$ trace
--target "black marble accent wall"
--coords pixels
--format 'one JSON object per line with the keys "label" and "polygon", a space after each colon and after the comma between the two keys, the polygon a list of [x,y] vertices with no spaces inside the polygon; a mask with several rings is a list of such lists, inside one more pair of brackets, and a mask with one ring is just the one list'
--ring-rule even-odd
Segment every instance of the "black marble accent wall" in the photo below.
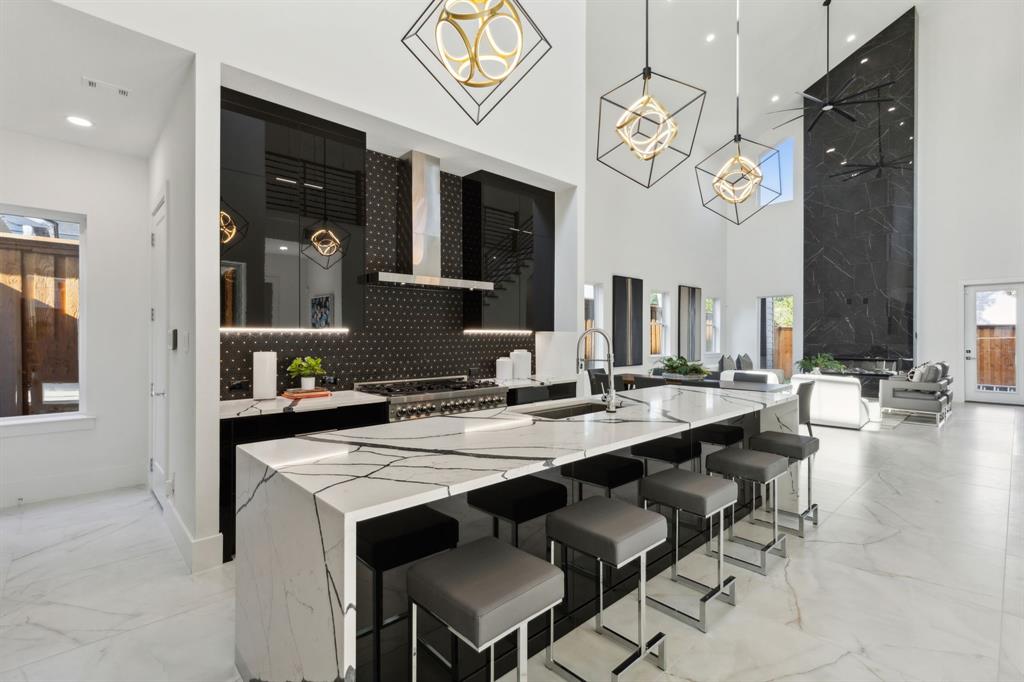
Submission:
{"label": "black marble accent wall", "polygon": [[[913,170],[915,95],[915,11],[911,9],[832,70],[831,83],[833,94],[853,78],[845,92],[852,93],[893,80],[894,84],[880,91],[893,102],[861,104],[851,110],[857,122],[827,113],[810,134],[804,131],[804,355],[827,352],[841,358],[912,358],[914,347],[914,181]],[[880,158],[886,163],[898,162],[910,166],[906,169],[870,169],[855,176],[832,177],[858,164],[876,165]],[[822,98],[825,89],[824,78],[807,91]],[[856,99],[875,99],[873,90]]]}
{"label": "black marble accent wall", "polygon": [[[351,388],[352,382],[466,374],[474,370],[478,376],[494,376],[495,359],[521,347],[534,352],[533,335],[483,334],[463,334],[463,296],[462,291],[389,286],[365,286],[365,319],[363,327],[346,334],[307,332],[221,332],[221,399],[251,397],[252,352],[265,350],[278,352],[278,391],[294,384],[284,370],[296,355],[322,356],[327,373],[337,378],[336,388]],[[402,160],[367,150],[366,163],[366,272],[395,270],[396,232],[399,219]],[[457,277],[462,276],[462,178],[442,172],[441,220],[442,224],[442,276]],[[240,381],[245,386],[232,389]]]}

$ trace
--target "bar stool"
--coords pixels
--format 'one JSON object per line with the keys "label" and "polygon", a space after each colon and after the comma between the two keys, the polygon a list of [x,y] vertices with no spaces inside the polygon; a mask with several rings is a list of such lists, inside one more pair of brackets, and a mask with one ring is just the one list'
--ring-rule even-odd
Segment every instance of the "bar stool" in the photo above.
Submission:
{"label": "bar stool", "polygon": [[459,525],[456,519],[425,506],[407,509],[359,522],[356,531],[357,558],[373,572],[373,623],[372,627],[374,659],[373,678],[375,682],[381,681],[382,640],[382,629],[404,618],[404,613],[385,620],[383,613],[383,575],[385,571],[405,565],[437,553],[454,548],[458,543]]}
{"label": "bar stool", "polygon": [[640,461],[631,458],[608,454],[581,460],[561,466],[560,471],[562,476],[568,478],[576,483],[577,500],[581,500],[583,496],[583,483],[601,488],[605,491],[605,495],[610,498],[612,489],[640,480],[644,475],[644,466]]}
{"label": "bar stool", "polygon": [[526,681],[528,653],[527,627],[530,620],[554,608],[563,598],[562,571],[549,563],[488,536],[444,553],[416,562],[407,573],[407,587],[410,605],[411,681],[417,681],[417,629],[418,609],[422,609],[438,620],[454,635],[478,653],[490,648],[489,679],[494,680],[494,644],[508,634],[517,633],[517,680]]}
{"label": "bar stool", "polygon": [[[591,497],[549,514],[547,518],[547,532],[549,543],[549,560],[554,564],[554,546],[557,541],[562,547],[563,559],[567,548],[590,556],[597,561],[598,591],[598,610],[595,621],[595,630],[600,634],[612,636],[631,649],[630,655],[612,670],[612,680],[618,680],[621,674],[648,655],[653,656],[661,670],[667,670],[665,634],[660,631],[648,640],[645,634],[647,552],[666,540],[667,524],[663,516],[615,499]],[[638,628],[636,642],[603,624],[604,564],[620,568],[635,560],[639,560],[638,611]],[[554,657],[554,616],[552,611],[549,624],[549,638],[545,663],[547,668],[567,679],[574,680],[584,679]]]}
{"label": "bar stool", "polygon": [[667,380],[659,376],[639,375],[640,374],[634,376],[634,388],[639,389],[667,385]]}
{"label": "bar stool", "polygon": [[681,463],[695,461],[700,469],[701,445],[699,440],[689,438],[685,432],[682,437],[672,436],[664,437],[632,446],[630,451],[633,456],[644,460],[644,475],[648,474],[648,460],[652,459],[666,462],[678,468]]}
{"label": "bar stool", "polygon": [[[707,632],[707,603],[713,599],[718,598],[731,605],[736,604],[736,585],[734,576],[723,578],[724,538],[724,511],[733,507],[737,501],[738,487],[734,481],[703,475],[680,469],[668,469],[643,479],[640,485],[645,508],[648,501],[671,507],[673,511],[673,551],[672,580],[702,593],[699,604],[699,616],[695,617],[651,596],[646,598],[654,607],[703,632]],[[682,575],[678,572],[679,554],[679,515],[681,511],[709,520],[706,549],[709,549],[713,536],[713,517],[718,516],[719,522],[717,574],[717,585],[710,586]]]}
{"label": "bar stool", "polygon": [[519,525],[566,506],[567,502],[567,492],[564,485],[535,476],[524,476],[484,488],[474,490],[468,493],[467,500],[470,505],[492,516],[492,531],[495,538],[499,537],[499,520],[504,520],[511,524],[513,545],[519,548]]}
{"label": "bar stool", "polygon": [[[775,454],[787,458],[789,463],[806,461],[808,466],[807,495],[807,508],[799,513],[778,508],[778,513],[786,517],[797,519],[799,526],[795,529],[780,524],[780,529],[784,532],[798,535],[801,538],[805,537],[805,521],[810,520],[816,527],[818,523],[818,505],[812,502],[813,461],[821,443],[817,438],[803,435],[773,431],[769,431],[751,437],[749,442],[752,449]],[[778,498],[773,494],[769,510],[774,511],[778,504]],[[757,520],[763,524],[763,520]]]}
{"label": "bar stool", "polygon": [[[756,489],[758,485],[767,485],[772,497],[777,498],[778,479],[788,472],[788,460],[783,457],[770,453],[736,447],[729,447],[715,452],[707,457],[707,471],[720,474],[727,478],[742,481],[748,481],[752,483],[751,518],[753,520],[757,505]],[[762,543],[735,535],[735,505],[731,512],[731,524],[728,531],[729,541],[759,550],[759,563],[754,563],[729,554],[724,555],[724,560],[736,565],[767,576],[767,556],[769,552],[782,557],[786,557],[786,536],[779,533],[777,507],[772,515],[772,539],[767,543]],[[715,556],[719,554],[709,548],[705,552],[710,556]]]}
{"label": "bar stool", "polygon": [[744,436],[743,427],[718,423],[714,423],[698,427],[693,430],[693,434],[694,440],[705,443],[726,447],[728,447],[738,443],[742,444]]}

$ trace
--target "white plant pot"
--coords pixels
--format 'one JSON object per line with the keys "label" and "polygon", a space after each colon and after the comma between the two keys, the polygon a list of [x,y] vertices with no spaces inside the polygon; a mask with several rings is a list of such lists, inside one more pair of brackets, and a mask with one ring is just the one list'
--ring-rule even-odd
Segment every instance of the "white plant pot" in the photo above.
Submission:
{"label": "white plant pot", "polygon": [[316,377],[301,377],[301,388],[304,390],[311,390],[315,389],[316,381]]}

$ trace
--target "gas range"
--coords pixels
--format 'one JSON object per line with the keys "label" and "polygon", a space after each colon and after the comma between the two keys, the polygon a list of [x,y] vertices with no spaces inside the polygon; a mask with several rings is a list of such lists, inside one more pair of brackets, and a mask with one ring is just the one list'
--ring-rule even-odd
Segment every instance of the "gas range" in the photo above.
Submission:
{"label": "gas range", "polygon": [[507,389],[487,380],[473,380],[464,375],[435,378],[355,383],[353,389],[386,397],[388,401],[389,421],[393,422],[438,415],[447,415],[505,406]]}

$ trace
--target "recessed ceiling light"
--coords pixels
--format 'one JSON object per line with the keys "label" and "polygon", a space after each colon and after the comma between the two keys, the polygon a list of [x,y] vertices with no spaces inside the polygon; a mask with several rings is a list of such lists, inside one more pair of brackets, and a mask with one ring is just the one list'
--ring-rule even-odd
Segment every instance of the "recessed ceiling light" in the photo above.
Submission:
{"label": "recessed ceiling light", "polygon": [[869,60],[869,58],[865,57],[860,60],[860,64],[864,64],[868,62]]}
{"label": "recessed ceiling light", "polygon": [[847,165],[847,160],[844,160],[840,162],[840,165]]}
{"label": "recessed ceiling light", "polygon": [[913,140],[914,138],[915,137],[911,135],[910,137],[909,135],[909,140]]}
{"label": "recessed ceiling light", "polygon": [[281,245],[283,246],[279,246],[279,250],[282,251],[286,251],[288,250],[288,246],[287,246]]}
{"label": "recessed ceiling light", "polygon": [[902,121],[898,124],[901,126],[902,126],[906,123],[903,121]]}
{"label": "recessed ceiling light", "polygon": [[778,101],[780,99],[779,95],[774,95],[770,98],[773,103]]}
{"label": "recessed ceiling light", "polygon": [[66,117],[66,121],[71,124],[80,127],[92,127],[93,123],[89,120],[85,118],[77,116],[71,115]]}
{"label": "recessed ceiling light", "polygon": [[834,146],[829,148],[825,150],[827,151],[825,153],[829,154],[834,152],[835,150]]}
{"label": "recessed ceiling light", "polygon": [[854,34],[849,34],[846,38],[846,42],[850,43],[854,41],[856,39],[856,35]]}
{"label": "recessed ceiling light", "polygon": [[714,33],[708,33],[706,37],[706,42],[710,43],[714,41],[716,37]]}
{"label": "recessed ceiling light", "polygon": [[890,107],[888,109],[889,112],[894,112],[896,109],[896,107],[894,106]]}

